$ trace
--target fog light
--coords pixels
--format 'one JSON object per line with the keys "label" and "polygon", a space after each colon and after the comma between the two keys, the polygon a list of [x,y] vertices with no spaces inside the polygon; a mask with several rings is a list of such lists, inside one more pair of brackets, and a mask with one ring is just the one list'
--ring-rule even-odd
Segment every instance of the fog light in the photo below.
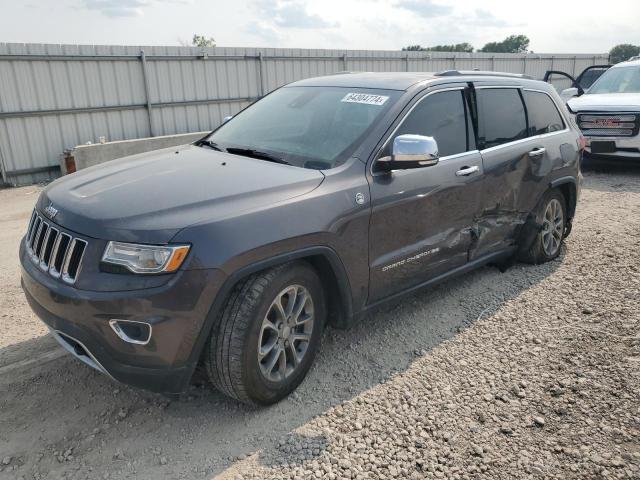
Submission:
{"label": "fog light", "polygon": [[115,333],[125,342],[140,345],[145,345],[149,343],[152,332],[152,328],[150,324],[138,321],[117,319],[110,319],[109,324]]}

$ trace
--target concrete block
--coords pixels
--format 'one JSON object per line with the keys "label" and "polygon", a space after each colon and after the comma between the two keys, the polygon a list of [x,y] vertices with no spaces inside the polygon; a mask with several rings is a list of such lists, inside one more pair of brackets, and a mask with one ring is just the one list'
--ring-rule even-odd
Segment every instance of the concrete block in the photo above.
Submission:
{"label": "concrete block", "polygon": [[205,136],[208,132],[197,132],[193,133],[182,134],[136,139],[84,145],[79,145],[62,155],[60,161],[61,170],[63,175],[69,173],[75,163],[75,169],[79,170],[127,156],[170,147],[180,145],[191,143]]}

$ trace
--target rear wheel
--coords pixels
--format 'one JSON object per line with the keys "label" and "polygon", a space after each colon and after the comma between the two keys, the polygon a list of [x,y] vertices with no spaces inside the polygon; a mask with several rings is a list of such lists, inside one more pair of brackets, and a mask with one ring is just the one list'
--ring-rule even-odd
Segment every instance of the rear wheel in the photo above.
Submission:
{"label": "rear wheel", "polygon": [[529,249],[522,254],[521,259],[526,262],[536,264],[544,263],[554,259],[559,255],[561,247],[565,234],[565,230],[567,222],[566,209],[566,203],[563,195],[558,190],[551,190],[547,192],[538,206],[536,213],[536,223],[542,227],[537,231]]}
{"label": "rear wheel", "polygon": [[294,263],[280,266],[254,275],[237,285],[228,300],[207,347],[205,362],[208,374],[212,382],[220,391],[244,403],[257,404],[270,404],[278,401],[293,391],[305,377],[316,355],[325,321],[326,313],[325,298],[321,283],[313,268],[305,263]]}

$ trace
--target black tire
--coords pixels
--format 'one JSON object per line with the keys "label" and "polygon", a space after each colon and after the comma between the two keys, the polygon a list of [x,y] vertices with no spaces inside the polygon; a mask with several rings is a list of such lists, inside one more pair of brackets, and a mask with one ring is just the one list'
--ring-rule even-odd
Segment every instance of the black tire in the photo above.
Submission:
{"label": "black tire", "polygon": [[[269,405],[280,400],[292,392],[303,380],[312,364],[318,349],[326,320],[325,296],[321,282],[314,269],[305,262],[285,264],[253,275],[239,283],[231,293],[213,331],[205,350],[205,364],[209,378],[216,388],[230,397],[247,404]],[[271,310],[273,301],[291,285],[302,286],[312,298],[313,319],[309,342],[305,343],[306,347],[305,352],[297,365],[289,375],[278,381],[272,381],[263,374],[259,361],[258,350],[265,317]]]}
{"label": "black tire", "polygon": [[[555,189],[547,191],[538,205],[535,214],[535,223],[541,228],[536,228],[532,234],[535,237],[525,239],[525,243],[530,246],[518,255],[520,260],[526,263],[537,264],[548,262],[556,258],[560,254],[562,243],[566,235],[567,217],[567,212],[565,199],[561,192]],[[544,227],[545,221],[545,215],[552,202],[558,202],[561,208],[562,216],[562,224],[558,229],[560,230],[557,248],[550,250],[545,247],[545,231]]]}

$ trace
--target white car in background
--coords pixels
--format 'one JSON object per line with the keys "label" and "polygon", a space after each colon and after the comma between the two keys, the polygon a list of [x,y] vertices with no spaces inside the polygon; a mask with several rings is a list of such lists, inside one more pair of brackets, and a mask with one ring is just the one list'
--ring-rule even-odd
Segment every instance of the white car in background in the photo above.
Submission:
{"label": "white car in background", "polygon": [[[565,103],[573,97],[581,95],[590,88],[593,83],[606,71],[613,65],[607,64],[605,65],[593,65],[586,68],[575,78],[564,71],[550,70],[546,72],[543,81],[550,83],[554,86]],[[557,82],[563,83],[568,80],[572,86],[561,90]],[[559,76],[564,78],[556,78]]]}
{"label": "white car in background", "polygon": [[586,140],[586,151],[593,157],[612,159],[629,160],[633,159],[640,160],[640,100],[640,59],[635,58],[628,61],[617,64],[606,70],[587,90],[582,92],[577,88],[567,89],[561,93],[567,96],[574,95],[567,102],[568,109],[575,115],[575,119]]}

